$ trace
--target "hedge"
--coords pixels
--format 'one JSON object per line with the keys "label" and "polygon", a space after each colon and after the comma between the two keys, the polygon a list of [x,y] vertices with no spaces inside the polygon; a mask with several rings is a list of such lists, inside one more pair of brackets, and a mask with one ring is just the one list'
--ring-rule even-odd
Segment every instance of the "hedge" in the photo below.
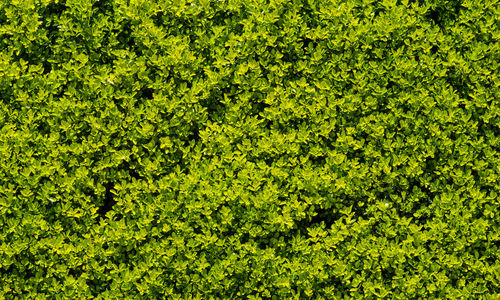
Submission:
{"label": "hedge", "polygon": [[417,299],[494,299],[500,296],[500,51],[500,1],[494,0],[133,0],[0,0],[0,299]]}

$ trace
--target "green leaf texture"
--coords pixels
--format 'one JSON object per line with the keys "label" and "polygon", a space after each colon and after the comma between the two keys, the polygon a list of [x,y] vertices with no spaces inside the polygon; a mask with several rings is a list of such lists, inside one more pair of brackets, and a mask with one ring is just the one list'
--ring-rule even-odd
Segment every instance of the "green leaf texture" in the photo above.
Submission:
{"label": "green leaf texture", "polygon": [[69,0],[0,0],[0,299],[497,299],[500,295],[500,1],[494,0]]}

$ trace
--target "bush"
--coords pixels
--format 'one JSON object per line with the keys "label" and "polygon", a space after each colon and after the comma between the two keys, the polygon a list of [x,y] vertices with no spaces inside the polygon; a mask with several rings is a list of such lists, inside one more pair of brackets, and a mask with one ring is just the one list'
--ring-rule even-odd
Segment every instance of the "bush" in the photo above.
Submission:
{"label": "bush", "polygon": [[0,248],[0,296],[6,299],[78,299],[82,298],[139,299],[193,299],[246,298],[250,299],[419,298],[490,298],[500,293],[500,231],[499,227],[500,159],[499,2],[495,0],[388,0],[268,1],[24,0],[4,0],[0,2]]}

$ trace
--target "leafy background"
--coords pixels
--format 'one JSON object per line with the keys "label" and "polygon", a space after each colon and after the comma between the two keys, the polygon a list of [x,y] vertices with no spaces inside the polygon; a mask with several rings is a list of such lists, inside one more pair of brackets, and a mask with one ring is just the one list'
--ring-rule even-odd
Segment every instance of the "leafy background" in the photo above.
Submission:
{"label": "leafy background", "polygon": [[499,225],[500,125],[499,61],[500,7],[498,0],[341,0],[248,0],[154,0],[2,0],[0,8],[0,298],[208,299],[213,298],[286,299],[379,298],[490,298],[500,293],[500,229]]}

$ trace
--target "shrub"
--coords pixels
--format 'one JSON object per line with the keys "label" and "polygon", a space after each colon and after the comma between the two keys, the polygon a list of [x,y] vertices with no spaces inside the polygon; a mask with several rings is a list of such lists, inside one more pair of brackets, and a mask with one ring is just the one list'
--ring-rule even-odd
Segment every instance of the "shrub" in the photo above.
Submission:
{"label": "shrub", "polygon": [[291,1],[181,0],[177,1],[115,0],[1,0],[0,7],[0,296],[6,299],[78,299],[82,298],[139,299],[191,299],[246,298],[250,299],[421,298],[490,298],[500,292],[499,177],[500,173],[499,6],[498,0],[365,0]]}

